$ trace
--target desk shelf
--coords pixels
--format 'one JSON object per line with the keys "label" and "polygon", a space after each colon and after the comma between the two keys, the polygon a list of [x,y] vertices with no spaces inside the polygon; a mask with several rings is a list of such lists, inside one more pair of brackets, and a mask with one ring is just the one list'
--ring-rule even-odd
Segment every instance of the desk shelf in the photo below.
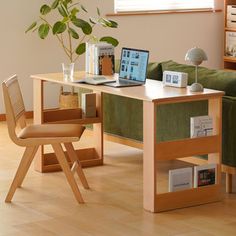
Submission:
{"label": "desk shelf", "polygon": [[100,117],[84,118],[82,116],[82,112],[81,108],[76,108],[78,109],[50,109],[43,111],[43,122],[46,123],[66,124],[79,124],[83,125],[88,124],[99,123],[101,122],[101,118]]}
{"label": "desk shelf", "polygon": [[[96,103],[97,117],[89,118],[83,118],[81,108],[71,109],[44,109],[43,102],[43,96],[44,86],[47,84],[37,79],[34,83],[34,124],[44,124],[48,123],[53,124],[75,124],[86,125],[93,124],[93,137],[94,143],[93,147],[80,148],[79,150],[76,150],[77,155],[83,167],[87,167],[101,165],[103,164],[103,129],[102,106],[102,92],[96,92]],[[46,153],[44,146],[41,146],[37,152],[35,162],[34,161],[35,170],[41,172],[49,172],[62,170],[54,153]],[[65,153],[66,157],[67,155],[66,151]],[[69,160],[67,161],[71,164]]]}

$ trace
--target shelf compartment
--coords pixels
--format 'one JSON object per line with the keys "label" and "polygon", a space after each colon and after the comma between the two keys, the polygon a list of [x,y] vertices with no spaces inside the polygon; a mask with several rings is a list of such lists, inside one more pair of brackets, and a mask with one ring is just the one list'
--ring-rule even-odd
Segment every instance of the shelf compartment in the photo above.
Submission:
{"label": "shelf compartment", "polygon": [[224,56],[224,61],[231,62],[232,62],[236,63],[236,57]]}
{"label": "shelf compartment", "polygon": [[156,144],[156,160],[173,160],[173,159],[186,157],[200,155],[211,153],[216,153],[220,151],[219,149],[220,149],[219,145],[215,144],[220,142],[220,138],[217,134],[212,136],[185,139],[172,141],[162,142]]}
{"label": "shelf compartment", "polygon": [[235,28],[227,27],[226,26],[225,31],[229,31],[236,32],[236,29]]}
{"label": "shelf compartment", "polygon": [[[83,148],[85,149],[80,149],[76,150],[77,156],[79,159],[81,163],[82,167],[86,167],[102,165],[103,164],[103,160],[99,158],[96,152],[95,148]],[[54,153],[45,153],[43,154],[44,160],[43,172],[47,172],[60,171],[61,169],[60,165],[58,162],[56,157]],[[64,151],[66,157],[69,164],[72,165],[72,164],[69,159],[66,151]]]}
{"label": "shelf compartment", "polygon": [[197,205],[206,204],[206,203],[215,202],[222,200],[223,196],[221,192],[220,185],[218,184],[213,184],[215,185],[211,185],[195,188],[193,188],[176,192],[170,192],[166,193],[156,194],[156,201],[155,212],[160,212],[175,209]]}
{"label": "shelf compartment", "polygon": [[81,108],[76,108],[78,109],[50,109],[43,111],[43,122],[46,123],[69,124],[67,123],[74,124],[86,124],[99,123],[101,122],[101,118],[100,117],[88,118],[83,118],[82,116],[82,112]]}

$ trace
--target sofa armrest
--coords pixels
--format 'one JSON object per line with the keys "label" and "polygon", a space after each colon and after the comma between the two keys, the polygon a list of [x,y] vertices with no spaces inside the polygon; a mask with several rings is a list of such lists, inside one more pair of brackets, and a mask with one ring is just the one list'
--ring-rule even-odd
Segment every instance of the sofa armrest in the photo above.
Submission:
{"label": "sofa armrest", "polygon": [[236,147],[235,143],[236,137],[236,97],[227,96],[223,96],[223,104],[222,108],[223,112],[222,121],[222,140],[223,138],[222,147],[222,162],[223,164],[236,167]]}

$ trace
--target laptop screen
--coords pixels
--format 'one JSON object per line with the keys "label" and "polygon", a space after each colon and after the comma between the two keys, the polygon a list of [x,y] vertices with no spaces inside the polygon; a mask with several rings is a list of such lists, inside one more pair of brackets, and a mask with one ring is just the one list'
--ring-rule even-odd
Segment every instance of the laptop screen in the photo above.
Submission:
{"label": "laptop screen", "polygon": [[149,51],[145,50],[126,48],[122,48],[121,55],[120,67],[119,78],[131,80],[143,83],[145,83],[146,79],[147,65],[148,65]]}

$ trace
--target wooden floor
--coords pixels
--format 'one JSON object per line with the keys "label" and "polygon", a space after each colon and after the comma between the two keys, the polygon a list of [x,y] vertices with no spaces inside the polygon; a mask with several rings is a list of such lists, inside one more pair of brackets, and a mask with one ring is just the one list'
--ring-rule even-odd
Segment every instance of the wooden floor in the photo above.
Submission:
{"label": "wooden floor", "polygon": [[[38,173],[31,168],[21,189],[17,190],[11,204],[5,204],[4,199],[22,153],[23,149],[16,146],[9,140],[5,123],[0,121],[0,236],[86,236],[137,236],[141,235],[150,236],[164,236],[168,235],[189,236],[204,236],[221,235],[236,236],[236,186],[234,186],[234,193],[229,195],[225,194],[222,202],[215,203],[155,214],[147,213],[142,207],[142,151],[110,142],[105,142],[105,165],[100,167],[88,168],[84,170],[92,190],[85,190],[79,185],[86,203],[78,206],[62,172],[44,174]],[[183,166],[182,162],[162,163],[160,170],[160,186],[166,186],[167,168]],[[89,135],[81,140],[81,145],[86,146],[91,139]],[[224,191],[224,185],[221,190]]]}

